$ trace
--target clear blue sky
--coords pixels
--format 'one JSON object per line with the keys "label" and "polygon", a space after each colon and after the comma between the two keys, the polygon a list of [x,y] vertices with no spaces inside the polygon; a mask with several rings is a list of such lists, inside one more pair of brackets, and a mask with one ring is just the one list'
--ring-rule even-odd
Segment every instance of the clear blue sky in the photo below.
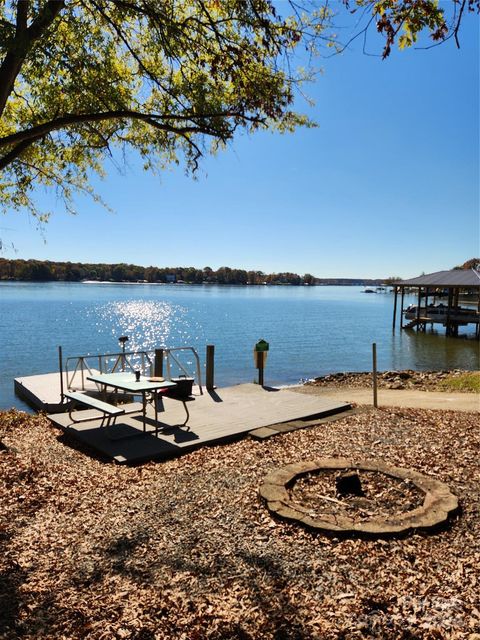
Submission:
{"label": "clear blue sky", "polygon": [[164,172],[160,178],[145,174],[134,157],[122,175],[112,166],[106,166],[108,177],[95,186],[115,212],[111,213],[88,199],[78,201],[79,215],[74,217],[60,211],[51,218],[42,235],[25,215],[11,214],[0,220],[0,238],[16,247],[3,250],[4,257],[30,258],[80,262],[125,262],[143,265],[212,267],[229,266],[238,268],[311,273],[320,277],[382,277],[393,275],[405,277],[447,269],[479,254],[479,18],[471,17],[464,22],[459,51],[452,41],[428,51],[395,51],[387,61],[363,55],[360,40],[345,54],[322,61],[324,73],[305,92],[316,101],[312,108],[299,98],[296,109],[311,116],[320,127],[284,135],[266,133],[239,136],[227,151],[204,160],[195,182],[179,166]]}

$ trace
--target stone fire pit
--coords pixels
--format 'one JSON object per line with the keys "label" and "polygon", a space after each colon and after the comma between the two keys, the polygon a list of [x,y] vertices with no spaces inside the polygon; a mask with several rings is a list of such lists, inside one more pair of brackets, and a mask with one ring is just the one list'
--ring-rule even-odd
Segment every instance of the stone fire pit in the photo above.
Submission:
{"label": "stone fire pit", "polygon": [[446,521],[450,515],[458,509],[458,501],[446,484],[412,470],[391,466],[377,460],[358,460],[342,458],[324,458],[315,461],[294,463],[274,471],[267,476],[259,491],[262,498],[266,500],[269,510],[281,517],[296,521],[315,530],[338,534],[367,534],[377,536],[405,533],[415,529],[429,529]]}

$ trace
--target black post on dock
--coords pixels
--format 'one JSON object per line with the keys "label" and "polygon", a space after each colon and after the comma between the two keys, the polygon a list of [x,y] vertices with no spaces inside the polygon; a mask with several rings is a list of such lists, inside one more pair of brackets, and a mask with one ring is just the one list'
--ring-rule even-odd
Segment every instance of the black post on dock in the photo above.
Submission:
{"label": "black post on dock", "polygon": [[157,377],[163,377],[163,358],[164,350],[162,349],[155,349],[154,368],[154,376]]}
{"label": "black post on dock", "polygon": [[214,381],[214,361],[215,345],[206,345],[206,390],[211,391],[215,389]]}
{"label": "black post on dock", "polygon": [[377,358],[376,343],[372,343],[372,365],[373,372],[372,370],[373,376],[373,404],[374,408],[378,408],[377,384]]}

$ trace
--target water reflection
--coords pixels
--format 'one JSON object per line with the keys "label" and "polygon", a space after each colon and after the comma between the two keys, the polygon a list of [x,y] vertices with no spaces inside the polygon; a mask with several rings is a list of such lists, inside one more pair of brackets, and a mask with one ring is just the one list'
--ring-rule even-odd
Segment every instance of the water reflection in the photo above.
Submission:
{"label": "water reflection", "polygon": [[121,335],[128,335],[127,350],[132,351],[139,350],[150,351],[156,348],[175,345],[179,346],[187,345],[197,340],[200,328],[197,323],[193,321],[188,309],[180,305],[164,301],[140,300],[128,300],[111,302],[105,305],[96,307],[90,311],[90,315],[95,316],[95,324],[99,333],[109,333],[115,340]]}
{"label": "water reflection", "polygon": [[391,360],[393,369],[398,370],[406,368],[421,369],[441,369],[468,368],[474,370],[478,368],[480,358],[478,341],[471,334],[463,337],[446,337],[442,332],[421,332],[400,330],[394,334],[391,344]]}

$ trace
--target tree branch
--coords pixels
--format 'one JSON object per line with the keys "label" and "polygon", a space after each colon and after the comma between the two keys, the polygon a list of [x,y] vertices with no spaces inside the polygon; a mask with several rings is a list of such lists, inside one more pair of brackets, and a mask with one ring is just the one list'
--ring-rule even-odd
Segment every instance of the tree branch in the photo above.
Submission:
{"label": "tree branch", "polygon": [[460,49],[460,44],[458,36],[458,33],[460,25],[462,19],[462,15],[464,11],[466,4],[466,0],[463,0],[459,13],[458,17],[454,31],[454,38],[458,49]]}
{"label": "tree branch", "polygon": [[28,3],[21,0],[17,4],[16,29],[15,37],[0,67],[0,117],[3,113],[7,100],[13,89],[15,81],[27,56],[34,44],[48,29],[65,5],[65,0],[48,0],[29,27],[27,27],[27,19]]}
{"label": "tree branch", "polygon": [[0,160],[0,170],[2,170],[17,158],[30,146],[38,139],[42,136],[38,136],[38,137],[23,141],[18,144],[4,156]]}
{"label": "tree branch", "polygon": [[28,12],[30,7],[29,4],[29,0],[28,0],[18,2],[17,6],[16,27],[16,33],[18,34],[27,30],[27,24]]}
{"label": "tree branch", "polygon": [[[105,112],[81,114],[69,114],[13,134],[0,138],[0,147],[42,137],[50,132],[61,129],[67,126],[87,122],[95,122],[125,118],[143,121],[158,129],[174,131],[181,133],[196,132],[200,133],[213,134],[214,130],[206,125],[198,124],[198,120],[207,121],[212,118],[220,117],[224,118],[233,117],[239,117],[245,121],[262,123],[262,119],[247,115],[235,110],[228,111],[197,114],[193,113],[184,115],[167,115],[137,112],[132,110],[114,110]],[[197,122],[194,126],[175,127],[164,123],[169,121],[186,121]]]}
{"label": "tree branch", "polygon": [[[9,164],[18,157],[32,144],[50,133],[76,124],[89,123],[111,120],[130,119],[142,121],[156,129],[184,137],[193,148],[197,149],[196,145],[188,137],[188,133],[201,134],[212,136],[222,137],[219,131],[207,124],[209,118],[222,116],[224,118],[233,117],[240,118],[245,122],[255,122],[261,124],[264,119],[249,116],[233,110],[228,112],[196,115],[194,114],[182,116],[170,115],[146,114],[129,110],[120,110],[100,113],[88,114],[72,114],[60,117],[46,123],[0,138],[0,147],[16,145],[0,159],[0,170],[4,169]],[[174,126],[167,122],[179,120],[190,121],[193,125]],[[199,119],[205,121],[205,123],[194,122]]]}

